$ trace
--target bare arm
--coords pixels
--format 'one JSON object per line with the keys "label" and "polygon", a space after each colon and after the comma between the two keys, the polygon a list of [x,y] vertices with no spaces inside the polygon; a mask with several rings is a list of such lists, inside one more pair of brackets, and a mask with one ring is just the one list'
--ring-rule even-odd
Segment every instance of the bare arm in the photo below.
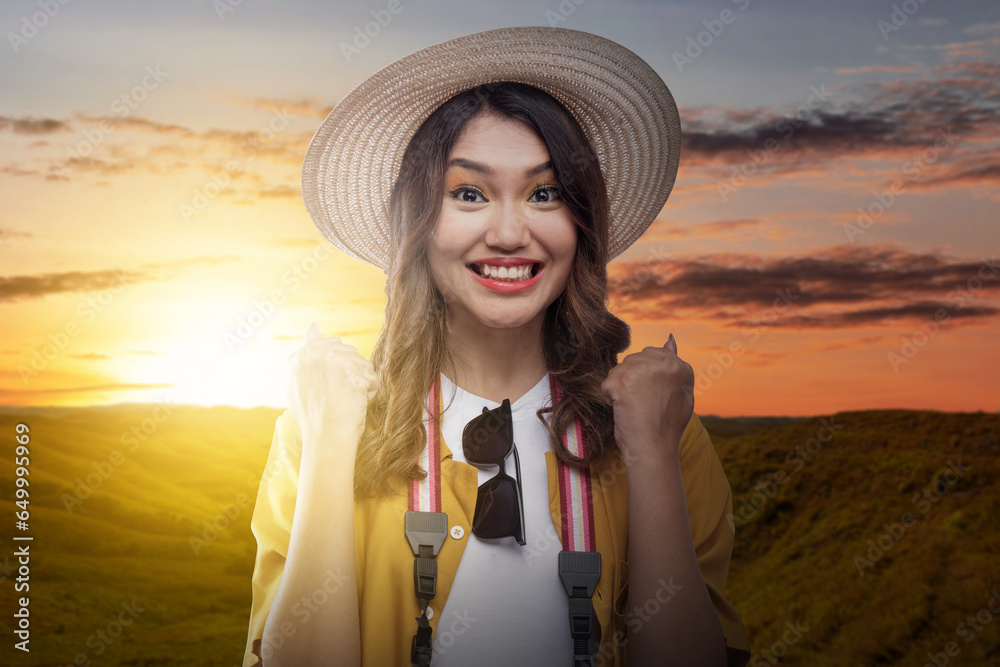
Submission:
{"label": "bare arm", "polygon": [[308,667],[312,665],[360,665],[360,634],[354,534],[353,487],[354,455],[346,456],[342,447],[317,447],[316,445],[351,435],[342,432],[329,434],[321,430],[304,432],[298,492],[286,564],[264,629],[262,655],[264,667]]}
{"label": "bare arm", "polygon": [[365,427],[367,403],[377,387],[377,379],[369,363],[354,348],[335,338],[322,338],[314,324],[301,351],[292,357],[292,377],[289,410],[302,429],[302,451],[295,508],[284,569],[263,632],[261,655],[265,667],[356,666],[360,664],[360,631],[354,529],[354,469],[357,443]]}
{"label": "bare arm", "polygon": [[628,605],[634,616],[630,627],[640,629],[629,634],[628,661],[630,666],[669,665],[696,667],[727,664],[726,647],[721,625],[701,573],[692,539],[679,459],[666,457],[662,460],[638,462],[628,470],[629,509],[629,584]]}
{"label": "bare arm", "polygon": [[692,536],[681,471],[680,439],[693,414],[693,370],[677,356],[672,334],[664,348],[649,347],[627,356],[610,371],[601,389],[614,411],[615,439],[628,465],[629,528],[628,604],[630,613],[627,656],[630,667],[662,666],[693,667],[726,667],[726,639],[700,569]]}

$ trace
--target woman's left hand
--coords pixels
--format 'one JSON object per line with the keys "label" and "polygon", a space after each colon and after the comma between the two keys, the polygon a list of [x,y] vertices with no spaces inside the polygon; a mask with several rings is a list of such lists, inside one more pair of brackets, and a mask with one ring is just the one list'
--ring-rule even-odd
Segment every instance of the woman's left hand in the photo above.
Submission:
{"label": "woman's left hand", "polygon": [[628,355],[611,370],[601,386],[605,399],[613,408],[615,438],[627,465],[650,463],[654,461],[677,462],[680,438],[693,413],[694,399],[694,374],[690,365],[678,357],[676,344],[671,334],[663,348],[647,347],[640,352]]}

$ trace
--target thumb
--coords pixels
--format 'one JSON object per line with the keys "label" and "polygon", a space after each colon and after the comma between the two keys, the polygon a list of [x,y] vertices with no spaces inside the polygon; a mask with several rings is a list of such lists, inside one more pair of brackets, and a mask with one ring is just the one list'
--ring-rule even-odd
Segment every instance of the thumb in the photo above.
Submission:
{"label": "thumb", "polygon": [[672,333],[670,333],[667,341],[663,347],[668,350],[672,351],[676,356],[677,352],[677,347],[676,342]]}
{"label": "thumb", "polygon": [[311,324],[307,332],[306,337],[306,341],[307,343],[322,339],[322,335],[320,331],[316,322],[314,320]]}
{"label": "thumb", "polygon": [[613,407],[615,398],[612,393],[612,387],[607,378],[601,383],[600,388],[605,404]]}

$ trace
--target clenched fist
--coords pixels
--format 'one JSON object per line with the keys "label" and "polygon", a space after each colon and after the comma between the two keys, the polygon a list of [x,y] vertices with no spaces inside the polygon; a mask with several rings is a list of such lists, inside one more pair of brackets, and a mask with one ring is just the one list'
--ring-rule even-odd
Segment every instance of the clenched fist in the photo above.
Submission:
{"label": "clenched fist", "polygon": [[[290,373],[288,409],[305,436],[309,433],[335,433],[356,432],[359,436],[364,427],[368,401],[375,395],[379,385],[379,380],[370,362],[359,354],[356,348],[343,342],[337,337],[324,338],[314,321],[307,333],[305,345],[289,357]],[[310,439],[304,436],[304,445]]]}
{"label": "clenched fist", "polygon": [[625,459],[645,463],[661,460],[678,460],[680,437],[692,416],[694,402],[693,388],[694,374],[690,365],[678,356],[672,333],[664,347],[647,347],[638,353],[630,354],[611,370],[601,386],[606,402],[613,407],[615,439]]}

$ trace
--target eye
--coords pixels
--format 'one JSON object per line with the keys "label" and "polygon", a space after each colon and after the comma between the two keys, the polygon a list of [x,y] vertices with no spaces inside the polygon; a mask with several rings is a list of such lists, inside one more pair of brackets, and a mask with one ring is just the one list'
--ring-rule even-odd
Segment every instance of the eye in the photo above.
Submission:
{"label": "eye", "polygon": [[556,201],[560,199],[560,195],[558,187],[554,186],[538,186],[533,192],[528,201],[534,203],[546,203]]}
{"label": "eye", "polygon": [[461,186],[447,193],[450,197],[464,203],[484,203],[488,201],[480,190],[472,186]]}

